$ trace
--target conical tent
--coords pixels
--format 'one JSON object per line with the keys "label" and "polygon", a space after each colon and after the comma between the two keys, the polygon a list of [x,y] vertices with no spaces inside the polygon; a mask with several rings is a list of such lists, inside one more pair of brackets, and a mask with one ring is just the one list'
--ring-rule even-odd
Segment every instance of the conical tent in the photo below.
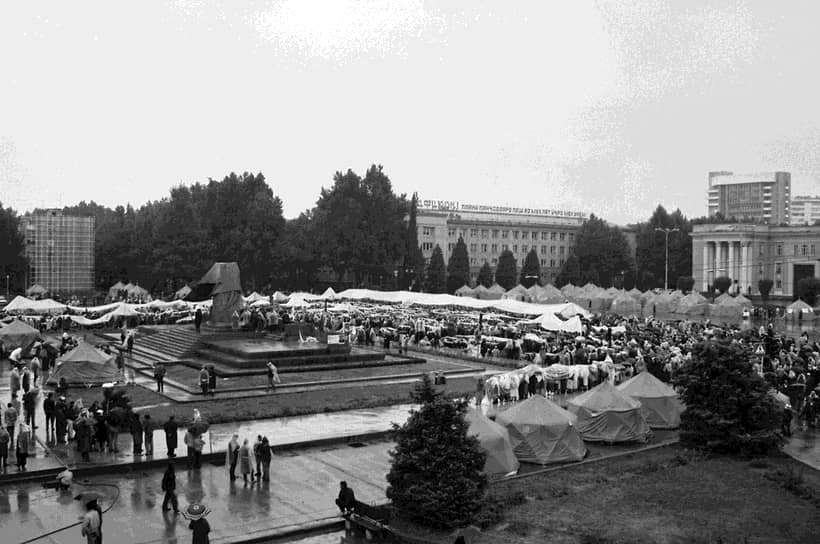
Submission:
{"label": "conical tent", "polygon": [[487,456],[484,468],[484,472],[489,475],[505,475],[518,470],[519,464],[512,447],[508,431],[501,425],[492,421],[476,410],[469,410],[464,418],[469,423],[468,434],[477,436],[482,449],[486,452]]}
{"label": "conical tent", "polygon": [[803,301],[798,299],[786,308],[786,318],[789,319],[807,321],[814,320],[815,316],[813,310],[813,308]]}
{"label": "conical tent", "polygon": [[327,300],[333,300],[337,297],[337,293],[334,291],[332,287],[328,287],[323,293],[321,296],[322,299]]}
{"label": "conical tent", "polygon": [[257,302],[261,300],[264,301],[269,301],[268,297],[259,293],[255,291],[248,296],[249,297],[244,297],[245,302],[251,304]]}
{"label": "conical tent", "polygon": [[39,284],[35,284],[26,289],[26,296],[38,295],[42,295],[47,293],[47,289]]}
{"label": "conical tent", "polygon": [[24,352],[37,340],[41,338],[39,331],[18,319],[16,319],[1,329],[0,330],[0,340],[2,340],[7,352],[17,348],[22,348]]}
{"label": "conical tent", "polygon": [[619,385],[618,390],[641,403],[641,411],[650,427],[661,429],[676,428],[680,426],[680,416],[683,410],[683,406],[676,391],[670,386],[657,378],[647,371],[643,371],[629,380]]}
{"label": "conical tent", "polygon": [[56,384],[64,377],[69,385],[99,385],[105,383],[116,382],[120,377],[113,357],[98,350],[87,342],[83,342],[59,359],[57,368],[48,379],[48,384]]}
{"label": "conical tent", "polygon": [[543,304],[557,304],[565,302],[567,297],[561,291],[551,284],[546,284],[539,293],[535,302]]}
{"label": "conical tent", "polygon": [[467,285],[466,284],[456,290],[454,294],[457,296],[463,296],[470,297],[474,296],[475,292],[475,290],[471,288]]}
{"label": "conical tent", "polygon": [[487,293],[489,292],[488,288],[481,284],[478,284],[474,290],[473,288],[473,296],[478,299],[487,298]]}
{"label": "conical tent", "polygon": [[743,307],[733,298],[730,296],[722,300],[717,304],[711,305],[710,310],[710,314],[715,317],[730,318],[738,318],[742,315]]}
{"label": "conical tent", "polygon": [[755,306],[754,305],[751,300],[748,299],[748,298],[741,294],[739,294],[733,299],[737,302],[744,308],[747,309],[751,309]]}
{"label": "conical tent", "polygon": [[610,307],[611,311],[623,316],[640,314],[641,308],[639,301],[635,298],[627,293],[621,293],[613,299]]}
{"label": "conical tent", "polygon": [[486,293],[481,294],[479,298],[490,300],[500,299],[506,291],[503,287],[496,283],[487,289]]}
{"label": "conical tent", "polygon": [[568,411],[576,415],[578,431],[585,441],[622,442],[640,440],[646,440],[650,433],[650,428],[641,412],[641,403],[621,392],[607,381],[568,402]]}
{"label": "conical tent", "polygon": [[634,287],[626,293],[630,294],[629,295],[637,299],[642,299],[640,298],[644,295],[643,294],[640,290]]}
{"label": "conical tent", "polygon": [[582,460],[586,453],[586,449],[580,436],[575,427],[576,417],[540,395],[536,395],[498,414],[495,421],[507,429],[516,456],[520,461],[541,464]]}

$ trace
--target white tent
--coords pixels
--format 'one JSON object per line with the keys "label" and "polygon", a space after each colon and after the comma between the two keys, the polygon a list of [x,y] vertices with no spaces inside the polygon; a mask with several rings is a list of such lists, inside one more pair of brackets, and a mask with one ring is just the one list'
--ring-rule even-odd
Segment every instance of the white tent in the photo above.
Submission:
{"label": "white tent", "polygon": [[335,300],[337,296],[337,294],[333,289],[332,287],[329,287],[322,293],[321,298],[325,300]]}
{"label": "white tent", "polygon": [[811,321],[815,319],[815,316],[813,308],[803,301],[798,299],[786,308],[786,319],[807,321]]}
{"label": "white tent", "polygon": [[122,302],[117,305],[117,308],[110,312],[110,317],[135,317],[141,315],[135,309],[133,305]]}
{"label": "white tent", "polygon": [[246,303],[251,304],[261,300],[268,301],[270,298],[255,291],[246,297],[243,297]]}
{"label": "white tent", "polygon": [[8,313],[31,313],[36,314],[57,313],[61,313],[65,311],[66,305],[57,302],[51,299],[36,300],[32,300],[22,296],[16,296],[3,310]]}

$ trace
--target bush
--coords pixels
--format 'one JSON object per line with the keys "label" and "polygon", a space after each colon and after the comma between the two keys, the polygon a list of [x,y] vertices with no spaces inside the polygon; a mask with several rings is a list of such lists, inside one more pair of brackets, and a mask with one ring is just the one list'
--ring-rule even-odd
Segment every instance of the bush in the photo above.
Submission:
{"label": "bush", "polygon": [[412,410],[410,416],[403,426],[394,425],[393,430],[396,447],[390,452],[391,466],[388,476],[387,498],[393,502],[393,506],[412,519],[432,527],[449,528],[462,526],[472,523],[483,504],[488,481],[483,471],[486,455],[481,449],[477,438],[467,434],[468,424],[464,418],[467,408],[466,401],[450,401],[435,389],[426,373],[411,395],[414,402],[421,404],[420,410]]}
{"label": "bush", "polygon": [[682,445],[700,448],[720,453],[752,455],[766,454],[778,449],[784,443],[779,431],[782,413],[768,393],[769,385],[752,370],[751,362],[752,354],[749,348],[723,341],[706,341],[694,346],[692,360],[683,365],[677,373],[674,382],[675,386],[681,388],[681,398],[686,407],[681,416],[681,428],[680,437]]}
{"label": "bush", "polygon": [[722,294],[727,292],[732,285],[732,280],[728,277],[723,276],[715,278],[714,283],[714,288],[718,290]]}

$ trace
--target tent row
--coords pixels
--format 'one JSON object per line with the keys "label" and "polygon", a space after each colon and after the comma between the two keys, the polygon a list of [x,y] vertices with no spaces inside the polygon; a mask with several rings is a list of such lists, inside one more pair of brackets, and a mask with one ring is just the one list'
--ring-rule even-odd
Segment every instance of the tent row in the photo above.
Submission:
{"label": "tent row", "polygon": [[606,382],[569,401],[567,410],[538,394],[499,413],[494,422],[476,411],[471,410],[466,417],[469,424],[469,433],[477,437],[482,448],[488,454],[484,469],[488,475],[504,475],[518,471],[520,461],[542,465],[583,460],[587,452],[584,442],[602,442],[613,443],[648,440],[652,428],[678,428],[683,407],[673,388],[645,371],[616,387]]}
{"label": "tent row", "polygon": [[5,312],[12,314],[62,314],[68,310],[78,313],[88,312],[102,314],[113,312],[121,312],[113,315],[115,316],[123,315],[127,316],[138,315],[140,311],[148,311],[174,309],[184,310],[197,306],[206,306],[212,302],[210,300],[197,303],[192,303],[179,300],[168,302],[159,300],[138,304],[133,304],[122,302],[117,302],[96,306],[75,306],[63,304],[50,299],[34,300],[21,296],[17,296],[4,308]]}

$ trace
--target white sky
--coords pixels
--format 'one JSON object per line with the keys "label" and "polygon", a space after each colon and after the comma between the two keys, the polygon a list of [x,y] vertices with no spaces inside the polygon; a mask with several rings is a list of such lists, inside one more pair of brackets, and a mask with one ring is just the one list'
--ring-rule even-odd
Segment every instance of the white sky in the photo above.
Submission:
{"label": "white sky", "polygon": [[397,192],[418,192],[424,198],[588,211],[622,223],[648,218],[657,202],[695,217],[706,213],[707,171],[792,171],[793,194],[820,192],[820,32],[815,31],[820,11],[818,2],[707,2],[697,1],[447,2],[351,1],[208,2],[191,0],[172,2],[4,2],[0,16],[0,201],[19,210],[94,200],[107,205],[136,204],[166,196],[172,185],[220,178],[232,171],[263,171],[290,218],[314,204],[322,186],[331,186],[334,171],[350,168],[362,174],[371,163],[382,163]]}

